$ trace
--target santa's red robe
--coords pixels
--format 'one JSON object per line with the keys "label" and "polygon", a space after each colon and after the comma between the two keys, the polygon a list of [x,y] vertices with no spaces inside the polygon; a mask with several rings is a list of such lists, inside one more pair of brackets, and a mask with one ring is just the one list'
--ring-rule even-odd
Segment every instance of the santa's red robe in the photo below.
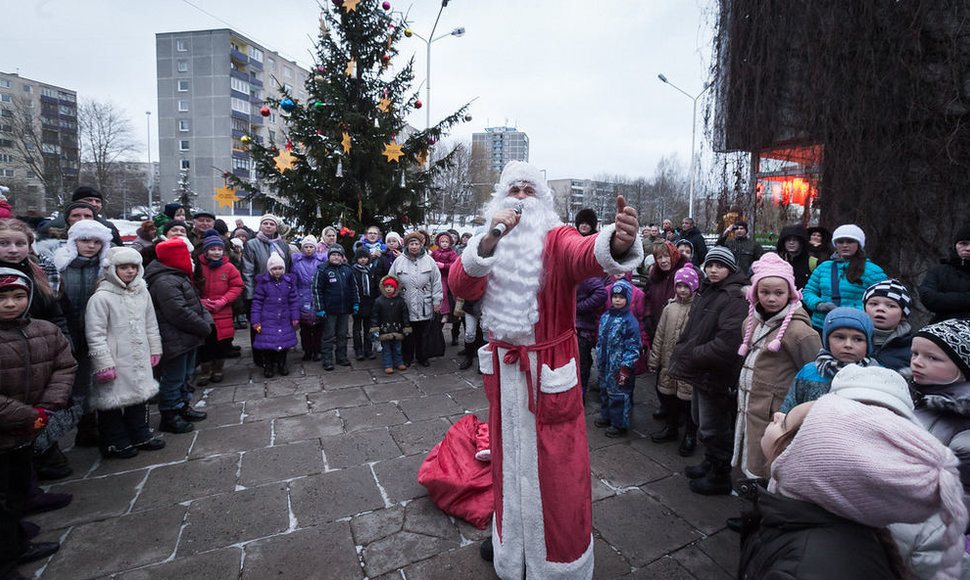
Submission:
{"label": "santa's red robe", "polygon": [[[596,236],[582,236],[573,227],[559,226],[547,232],[542,258],[543,283],[538,292],[539,321],[534,325],[534,344],[514,345],[492,339],[478,354],[489,408],[494,504],[493,539],[495,572],[504,579],[528,577],[573,579],[593,577],[593,545],[591,533],[591,482],[585,419],[577,365],[578,349],[575,333],[576,288],[586,278],[629,271],[642,261],[642,245],[637,241],[621,261],[614,260],[609,249],[614,226],[607,226]],[[483,258],[477,254],[482,234],[472,238],[449,274],[453,295],[469,300],[482,298],[495,257]]]}

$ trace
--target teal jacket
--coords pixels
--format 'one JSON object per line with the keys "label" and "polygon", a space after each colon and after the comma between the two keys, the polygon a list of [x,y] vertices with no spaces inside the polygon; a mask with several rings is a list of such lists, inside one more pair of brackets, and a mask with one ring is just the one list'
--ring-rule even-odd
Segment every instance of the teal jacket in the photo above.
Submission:
{"label": "teal jacket", "polygon": [[815,328],[822,329],[826,314],[815,309],[817,305],[824,302],[832,302],[833,293],[832,278],[832,269],[836,267],[840,301],[839,306],[850,307],[863,310],[863,296],[867,288],[873,284],[885,280],[887,276],[880,266],[867,259],[860,283],[853,283],[848,281],[845,276],[845,271],[848,265],[848,261],[836,261],[832,260],[823,262],[816,267],[803,291],[802,303],[812,312],[812,323]]}

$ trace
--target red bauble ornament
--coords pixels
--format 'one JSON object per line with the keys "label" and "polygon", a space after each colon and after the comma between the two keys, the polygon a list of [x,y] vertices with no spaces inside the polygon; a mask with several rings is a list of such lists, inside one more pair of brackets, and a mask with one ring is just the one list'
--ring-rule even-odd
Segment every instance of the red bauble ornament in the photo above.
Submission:
{"label": "red bauble ornament", "polygon": [[260,110],[260,114],[264,117],[268,117],[270,114],[270,109],[267,107],[262,107]]}
{"label": "red bauble ornament", "polygon": [[229,172],[223,172],[223,176],[225,180],[226,179],[229,177]]}
{"label": "red bauble ornament", "polygon": [[390,2],[386,1],[384,3],[383,1],[382,7],[385,11],[390,10],[391,6]]}
{"label": "red bauble ornament", "polygon": [[416,100],[414,105],[415,109],[420,109],[423,105],[421,101],[420,100]]}
{"label": "red bauble ornament", "polygon": [[388,55],[383,55],[381,58],[384,63],[388,63],[390,59],[390,56]]}

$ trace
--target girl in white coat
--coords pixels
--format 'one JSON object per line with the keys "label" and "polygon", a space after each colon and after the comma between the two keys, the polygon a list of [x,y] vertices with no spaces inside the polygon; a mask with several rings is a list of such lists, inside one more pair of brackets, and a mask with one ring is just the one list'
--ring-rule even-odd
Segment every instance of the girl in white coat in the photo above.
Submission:
{"label": "girl in white coat", "polygon": [[102,275],[95,292],[87,303],[85,329],[95,380],[90,399],[93,410],[97,410],[101,452],[106,457],[131,458],[140,450],[157,450],[165,447],[165,442],[155,438],[148,424],[147,401],[158,392],[158,384],[152,375],[152,367],[159,363],[162,352],[162,345],[153,304],[143,277],[142,257],[137,251],[123,246],[109,249],[102,263]]}

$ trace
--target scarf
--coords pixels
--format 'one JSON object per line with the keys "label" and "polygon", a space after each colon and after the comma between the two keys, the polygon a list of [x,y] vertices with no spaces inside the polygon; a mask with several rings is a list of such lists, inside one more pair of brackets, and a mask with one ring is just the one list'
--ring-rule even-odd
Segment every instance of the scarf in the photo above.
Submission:
{"label": "scarf", "polygon": [[206,259],[207,264],[211,269],[216,269],[223,265],[225,261],[225,256],[224,256],[217,260]]}
{"label": "scarf", "polygon": [[872,336],[873,345],[877,347],[881,347],[889,342],[894,338],[908,334],[911,330],[911,325],[906,321],[902,321],[895,329],[887,330],[874,329]]}
{"label": "scarf", "polygon": [[841,361],[833,356],[829,350],[821,348],[815,362],[819,374],[830,379],[836,375],[840,370],[849,364],[857,364],[863,367],[867,367],[872,363],[872,359],[866,355],[861,361],[854,363],[849,363]]}
{"label": "scarf", "polygon": [[277,233],[276,237],[270,238],[260,231],[256,233],[256,238],[266,243],[274,244],[282,239],[280,237]]}

